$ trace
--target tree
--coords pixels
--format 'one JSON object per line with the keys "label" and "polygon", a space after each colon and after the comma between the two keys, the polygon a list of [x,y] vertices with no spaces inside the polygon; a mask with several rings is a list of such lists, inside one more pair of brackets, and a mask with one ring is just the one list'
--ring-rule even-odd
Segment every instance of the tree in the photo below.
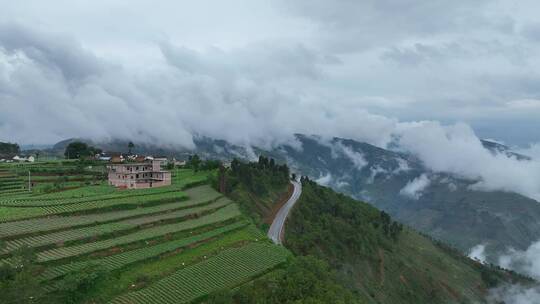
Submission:
{"label": "tree", "polygon": [[196,154],[192,156],[191,155],[187,164],[187,167],[191,168],[195,171],[198,171],[199,169],[200,163],[201,165],[201,160],[197,154]]}
{"label": "tree", "polygon": [[6,304],[33,303],[41,303],[44,293],[35,274],[38,267],[36,264],[36,256],[30,248],[26,247],[22,247],[14,253],[12,259],[13,263],[0,265],[0,303]]}
{"label": "tree", "polygon": [[58,302],[65,303],[81,303],[83,299],[87,298],[95,288],[97,283],[103,280],[108,274],[104,267],[97,264],[89,264],[81,269],[68,273],[58,284]]}
{"label": "tree", "polygon": [[133,142],[130,141],[128,144],[128,154],[130,154],[131,156],[132,150],[135,146]]}
{"label": "tree", "polygon": [[96,154],[101,152],[101,150],[91,146],[89,146],[85,143],[78,141],[76,141],[71,143],[67,146],[65,150],[64,155],[67,159],[76,159],[95,155]]}
{"label": "tree", "polygon": [[20,148],[18,144],[12,143],[8,143],[0,142],[0,158],[10,158],[20,153]]}

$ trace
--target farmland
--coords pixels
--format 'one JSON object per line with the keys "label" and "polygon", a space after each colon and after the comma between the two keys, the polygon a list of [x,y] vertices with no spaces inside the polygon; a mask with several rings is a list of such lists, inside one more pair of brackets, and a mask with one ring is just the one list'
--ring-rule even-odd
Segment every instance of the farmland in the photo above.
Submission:
{"label": "farmland", "polygon": [[[208,185],[208,176],[216,173],[210,171],[174,170],[172,185],[160,188],[129,190],[118,190],[103,181],[103,164],[83,165],[70,161],[16,165],[8,164],[0,166],[0,266],[17,268],[21,260],[18,252],[30,249],[34,251],[35,275],[40,290],[39,295],[43,301],[64,302],[65,287],[74,275],[80,275],[98,266],[102,275],[94,290],[75,302],[120,303],[147,303],[152,298],[155,303],[183,303],[198,299],[218,290],[236,287],[274,270],[285,262],[290,253],[286,249],[273,245],[240,210],[236,203],[223,196]],[[31,190],[25,178],[29,171],[34,177]],[[61,178],[63,185],[54,185]],[[168,289],[168,294],[163,296],[163,291]]]}

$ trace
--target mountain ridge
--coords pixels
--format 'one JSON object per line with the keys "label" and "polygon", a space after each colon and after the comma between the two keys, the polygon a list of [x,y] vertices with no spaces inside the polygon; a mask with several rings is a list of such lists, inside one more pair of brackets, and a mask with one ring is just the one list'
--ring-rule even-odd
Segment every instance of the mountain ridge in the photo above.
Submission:
{"label": "mountain ridge", "polygon": [[[488,252],[492,252],[494,256],[505,251],[509,247],[523,250],[533,243],[540,234],[540,203],[516,193],[497,191],[490,192],[471,189],[475,181],[447,173],[435,172],[425,167],[421,161],[410,153],[389,150],[353,140],[334,137],[330,139],[311,135],[296,134],[297,145],[285,144],[271,149],[237,146],[226,141],[202,137],[194,137],[195,149],[167,147],[158,147],[146,144],[136,144],[135,153],[144,153],[174,156],[180,159],[187,159],[190,154],[196,153],[205,158],[228,160],[235,158],[252,160],[256,155],[264,155],[275,158],[279,162],[288,163],[292,169],[340,192],[361,200],[369,201],[377,207],[384,210],[404,223],[436,238],[452,244],[465,253],[478,244],[485,244]],[[111,141],[107,143],[88,142],[105,150],[114,151],[127,151],[127,141]],[[482,140],[484,147],[494,153],[513,153],[507,146]],[[510,154],[517,158],[526,159],[520,154]],[[422,182],[428,183],[422,188]],[[70,141],[63,141],[63,146]],[[58,150],[62,145],[55,145]]]}

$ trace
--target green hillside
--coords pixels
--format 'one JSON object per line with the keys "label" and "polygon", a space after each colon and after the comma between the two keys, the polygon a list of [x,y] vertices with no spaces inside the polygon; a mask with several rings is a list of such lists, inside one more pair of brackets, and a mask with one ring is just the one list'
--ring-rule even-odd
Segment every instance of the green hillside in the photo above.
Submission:
{"label": "green hillside", "polygon": [[[118,190],[100,181],[88,183],[79,180],[71,187],[58,187],[53,191],[44,191],[43,186],[14,192],[3,191],[0,197],[0,303],[184,303],[201,300],[220,290],[234,288],[259,277],[274,273],[286,264],[292,254],[285,248],[273,245],[240,210],[239,205],[209,186],[209,177],[216,173],[212,170],[174,169],[172,186],[135,190]],[[15,178],[25,171],[45,179],[51,176],[69,177],[83,173],[102,172],[104,166],[97,164],[90,165],[76,161],[17,165],[5,164],[0,169],[1,175]]]}
{"label": "green hillside", "polygon": [[[270,220],[290,194],[289,168],[262,156],[257,163],[233,162],[230,169],[215,170],[215,163],[200,163],[192,169],[174,169],[172,186],[134,190],[118,190],[99,180],[89,183],[79,182],[73,187],[60,187],[50,192],[38,187],[14,192],[4,191],[0,197],[0,303],[317,303],[481,303],[488,289],[504,282],[532,283],[525,278],[504,271],[486,267],[392,220],[389,215],[365,203],[359,202],[302,178],[303,192],[287,223],[285,247],[272,244],[265,234]],[[74,161],[18,165],[6,164],[0,167],[3,176],[17,177],[25,171],[63,176],[84,172],[103,172],[102,164],[89,165]],[[217,187],[226,193],[216,192]]]}
{"label": "green hillside", "polygon": [[286,232],[286,246],[296,255],[313,255],[328,262],[339,273],[344,285],[354,292],[364,303],[482,303],[488,289],[504,282],[531,283],[528,279],[508,272],[480,264],[464,256],[457,251],[396,223],[385,213],[380,211],[368,204],[354,200],[325,187],[320,186],[305,178],[303,182],[303,192],[288,222]]}
{"label": "green hillside", "polygon": [[[489,289],[503,283],[516,282],[530,285],[531,280],[509,272],[483,265],[468,258],[457,251],[396,222],[387,214],[366,203],[360,202],[315,183],[302,177],[303,192],[286,224],[285,246],[296,255],[296,262],[306,268],[289,266],[282,277],[260,280],[250,286],[246,286],[235,293],[220,294],[220,300],[214,303],[292,303],[296,300],[305,299],[297,294],[300,290],[293,288],[287,290],[287,284],[308,286],[303,294],[316,303],[482,303]],[[235,185],[228,195],[245,198],[244,204],[249,204],[251,199],[252,208],[263,214],[264,208],[258,208],[260,200],[274,192],[275,197],[279,188],[270,187],[270,176],[276,171],[263,165],[256,163],[243,164],[241,169],[232,169],[226,174],[227,181]],[[252,180],[251,176],[257,176],[259,182],[267,186],[262,186],[264,195],[259,195],[247,185]],[[344,297],[334,297],[338,293]]]}

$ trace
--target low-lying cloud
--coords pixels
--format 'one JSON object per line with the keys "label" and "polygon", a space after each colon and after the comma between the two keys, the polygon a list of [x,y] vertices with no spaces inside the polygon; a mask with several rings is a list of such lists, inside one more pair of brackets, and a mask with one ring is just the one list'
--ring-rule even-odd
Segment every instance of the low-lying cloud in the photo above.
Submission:
{"label": "low-lying cloud", "polygon": [[410,181],[400,190],[400,194],[411,199],[413,199],[418,200],[422,195],[424,190],[430,185],[431,181],[427,175],[426,174],[422,174],[422,175]]}
{"label": "low-lying cloud", "polygon": [[499,256],[498,259],[498,264],[503,267],[508,269],[512,269],[521,273],[525,274],[538,280],[540,280],[540,241],[538,241],[529,246],[526,250],[522,251],[521,250],[509,249],[507,253]]}
{"label": "low-lying cloud", "polygon": [[[496,190],[516,192],[534,199],[540,200],[540,160],[521,161],[503,154],[493,154],[486,150],[471,127],[465,124],[443,125],[436,121],[402,122],[395,118],[369,112],[362,105],[319,87],[320,82],[332,81],[327,71],[341,64],[339,60],[320,50],[300,44],[276,43],[254,43],[241,48],[226,50],[213,48],[203,51],[175,45],[167,41],[158,42],[162,60],[159,64],[144,69],[115,64],[95,55],[71,38],[36,31],[17,25],[3,25],[0,30],[0,139],[30,144],[50,143],[70,137],[84,137],[100,140],[118,138],[157,144],[193,147],[193,135],[200,135],[227,140],[235,144],[267,147],[292,141],[294,133],[317,134],[327,138],[334,136],[364,141],[380,147],[397,146],[415,155],[430,169],[436,172],[447,172],[475,181],[474,189],[489,191]],[[416,198],[430,181],[424,176],[410,184],[402,193]],[[359,169],[367,165],[362,156],[342,146],[341,152]]]}
{"label": "low-lying cloud", "polygon": [[493,153],[485,148],[470,126],[460,123],[448,126],[443,126],[439,122],[428,121],[424,122],[402,123],[397,125],[398,142],[401,147],[419,157],[427,167],[437,172],[447,172],[475,182],[470,188],[483,191],[504,191],[515,192],[536,200],[540,202],[540,161],[535,159],[529,160],[519,160],[515,157],[509,156],[504,153]]}
{"label": "low-lying cloud", "polygon": [[[390,132],[396,120],[367,112],[362,107],[339,104],[328,104],[325,99],[307,93],[311,81],[323,77],[318,70],[319,65],[334,65],[334,61],[302,46],[276,45],[270,48],[264,45],[253,45],[230,51],[214,49],[204,52],[174,46],[165,41],[160,47],[165,62],[145,71],[115,65],[92,55],[75,42],[63,37],[54,36],[11,25],[7,28],[0,28],[0,100],[2,107],[0,114],[0,138],[29,143],[48,143],[75,136],[87,137],[99,139],[118,138],[191,147],[193,134],[225,139],[236,144],[266,145],[292,138],[295,132],[320,134],[326,136],[340,135],[382,144],[390,140]],[[357,123],[359,119],[367,125],[359,127]],[[79,63],[76,69],[72,67],[75,61]],[[49,45],[42,41],[53,41]]]}
{"label": "low-lying cloud", "polygon": [[511,304],[537,304],[540,298],[540,287],[529,287],[518,285],[506,285],[493,289],[489,290],[487,298],[487,302],[490,304],[498,304],[502,303]]}
{"label": "low-lying cloud", "polygon": [[486,246],[483,244],[479,244],[470,249],[470,251],[468,255],[469,258],[476,260],[482,263],[486,263],[486,257],[487,259],[485,251]]}

